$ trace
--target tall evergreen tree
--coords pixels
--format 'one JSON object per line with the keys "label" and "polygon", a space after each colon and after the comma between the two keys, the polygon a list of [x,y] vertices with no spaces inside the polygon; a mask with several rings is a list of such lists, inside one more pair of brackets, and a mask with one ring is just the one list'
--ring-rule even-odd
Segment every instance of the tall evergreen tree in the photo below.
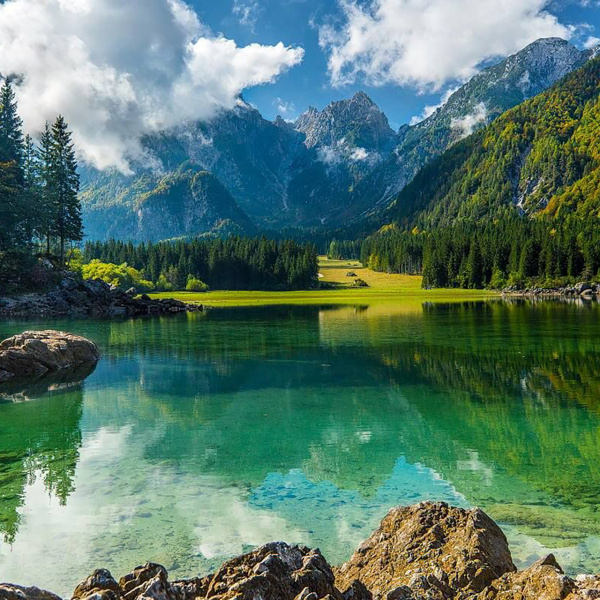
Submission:
{"label": "tall evergreen tree", "polygon": [[83,237],[83,228],[81,214],[81,205],[78,197],[79,189],[79,176],[77,172],[77,163],[70,133],[67,124],[62,116],[58,116],[52,128],[51,173],[51,184],[53,188],[53,196],[55,215],[54,231],[59,241],[60,253],[60,263],[64,264],[66,243],[72,241],[80,241]]}
{"label": "tall evergreen tree", "polygon": [[27,241],[27,206],[23,196],[24,177],[23,172],[23,162],[24,146],[22,130],[22,123],[17,112],[17,104],[11,82],[6,78],[0,90],[0,269],[0,279],[4,279],[16,268],[17,258],[25,249]]}
{"label": "tall evergreen tree", "polygon": [[40,143],[38,152],[39,158],[40,198],[37,224],[38,230],[37,232],[41,240],[45,241],[46,249],[46,255],[50,256],[54,226],[56,219],[56,211],[57,203],[55,197],[56,187],[54,182],[53,141],[52,130],[50,124],[46,121],[45,128],[40,137]]}

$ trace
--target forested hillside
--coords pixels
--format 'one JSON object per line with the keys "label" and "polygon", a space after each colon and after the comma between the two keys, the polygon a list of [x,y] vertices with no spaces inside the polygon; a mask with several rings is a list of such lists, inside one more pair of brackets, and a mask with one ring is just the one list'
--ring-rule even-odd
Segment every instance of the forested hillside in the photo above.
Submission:
{"label": "forested hillside", "polygon": [[383,220],[393,224],[384,227],[362,245],[362,261],[377,270],[424,274],[424,286],[481,287],[524,286],[534,284],[549,287],[584,279],[589,281],[600,276],[600,238],[598,232],[600,211],[600,59],[594,59],[546,92],[507,112],[483,130],[460,142],[420,172],[384,213]]}
{"label": "forested hillside", "polygon": [[598,217],[600,209],[600,148],[598,142],[600,134],[600,59],[594,59],[546,92],[507,112],[486,128],[457,144],[440,158],[424,168],[391,205],[383,219],[401,224],[426,226],[449,225],[466,220],[477,222],[512,214],[547,216],[561,218],[573,213],[583,218]]}
{"label": "forested hillside", "polygon": [[422,168],[462,139],[484,127],[506,111],[543,92],[566,75],[584,64],[594,56],[598,49],[580,51],[568,42],[557,38],[539,39],[514,55],[483,70],[453,93],[444,104],[439,107],[429,116],[417,124],[402,127],[399,132],[398,144],[394,151],[352,190],[348,202],[347,215],[352,217],[363,212],[376,214],[408,184]]}

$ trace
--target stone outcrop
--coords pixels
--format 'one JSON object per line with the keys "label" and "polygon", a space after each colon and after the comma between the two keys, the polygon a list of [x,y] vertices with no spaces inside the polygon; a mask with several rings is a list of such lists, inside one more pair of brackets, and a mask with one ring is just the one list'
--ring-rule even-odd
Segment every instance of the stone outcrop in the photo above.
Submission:
{"label": "stone outcrop", "polygon": [[97,346],[92,342],[82,337],[67,333],[50,330],[46,331],[28,331],[7,339],[0,343],[0,382],[23,378],[34,380],[48,373],[53,373],[86,365],[95,365],[100,356]]}
{"label": "stone outcrop", "polygon": [[12,297],[0,297],[0,317],[45,317],[78,316],[154,315],[203,310],[200,305],[186,303],[172,299],[155,300],[144,294],[139,297],[135,297],[135,290],[124,291],[97,279],[81,281],[66,275],[60,282],[56,289],[42,294],[29,294]]}
{"label": "stone outcrop", "polygon": [[392,598],[405,598],[411,589],[429,592],[429,596],[443,598],[452,597],[459,592],[480,592],[494,580],[505,574],[516,570],[511,558],[506,538],[498,526],[484,513],[478,509],[467,510],[450,507],[444,503],[422,503],[415,506],[394,508],[383,520],[380,526],[357,550],[349,561],[336,570],[336,581],[339,587],[348,586],[354,579],[363,582],[376,598],[386,598],[389,593],[398,590]]}
{"label": "stone outcrop", "polygon": [[[160,564],[148,563],[135,569],[117,582],[107,570],[98,570],[76,587],[71,600],[482,600],[600,600],[600,576],[581,576],[575,579],[566,576],[551,554],[519,573],[514,567],[505,537],[497,525],[479,509],[465,510],[438,503],[427,502],[411,507],[393,509],[383,520],[377,531],[361,545],[350,560],[340,568],[332,569],[318,550],[278,542],[269,544],[224,563],[214,574],[184,581],[169,582],[167,571]],[[56,596],[38,589],[0,583],[0,600],[61,600]]]}
{"label": "stone outcrop", "polygon": [[61,600],[60,597],[54,594],[40,589],[36,587],[25,587],[12,584],[0,584],[0,600]]}
{"label": "stone outcrop", "polygon": [[592,299],[596,296],[600,296],[600,284],[594,284],[587,282],[579,282],[573,286],[548,288],[534,287],[522,289],[517,286],[512,286],[502,290],[503,296],[515,297],[540,298],[558,298],[573,299],[577,298]]}

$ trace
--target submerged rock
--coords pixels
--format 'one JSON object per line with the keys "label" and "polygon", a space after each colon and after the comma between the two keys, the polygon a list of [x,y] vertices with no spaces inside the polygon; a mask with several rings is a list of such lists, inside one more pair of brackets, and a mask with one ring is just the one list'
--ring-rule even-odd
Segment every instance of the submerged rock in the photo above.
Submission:
{"label": "submerged rock", "polygon": [[359,547],[350,560],[336,571],[336,582],[339,588],[347,587],[353,580],[360,580],[373,594],[374,598],[388,598],[392,600],[410,597],[411,590],[426,593],[433,598],[451,598],[459,591],[480,592],[495,579],[516,569],[512,561],[506,538],[500,528],[480,509],[468,510],[450,507],[444,503],[425,502],[415,506],[392,509],[383,520],[379,528]]}
{"label": "submerged rock", "polygon": [[92,365],[96,363],[100,356],[97,346],[92,342],[82,337],[62,332],[48,330],[46,331],[28,331],[7,339],[0,343],[0,383],[15,378],[37,378],[47,373],[70,369],[82,365]]}
{"label": "submerged rock", "polygon": [[[282,542],[271,543],[226,562],[212,575],[184,581],[169,582],[166,568],[154,563],[147,563],[116,581],[107,570],[98,570],[76,587],[71,600],[548,600],[600,600],[600,577],[581,576],[574,580],[566,576],[551,554],[520,573],[514,568],[505,537],[497,525],[479,509],[467,510],[449,507],[446,503],[425,502],[412,507],[393,509],[383,520],[377,531],[363,543],[348,562],[334,572],[319,551],[300,546],[290,546]],[[56,595],[37,589],[0,583],[0,600],[60,600]]]}

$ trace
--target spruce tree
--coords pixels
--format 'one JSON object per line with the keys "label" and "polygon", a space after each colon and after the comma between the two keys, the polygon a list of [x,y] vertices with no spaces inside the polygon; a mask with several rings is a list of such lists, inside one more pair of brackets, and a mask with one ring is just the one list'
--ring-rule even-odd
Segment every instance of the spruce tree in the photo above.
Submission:
{"label": "spruce tree", "polygon": [[40,198],[37,226],[38,224],[38,234],[41,240],[45,241],[46,249],[46,256],[50,256],[52,241],[56,219],[56,211],[57,203],[55,197],[56,186],[54,182],[53,151],[53,141],[52,130],[49,123],[46,122],[45,128],[40,137],[40,143],[38,152],[39,156]]}
{"label": "spruce tree", "polygon": [[22,128],[22,123],[17,112],[17,104],[10,80],[5,79],[0,92],[0,275],[0,279],[4,279],[14,273],[19,266],[20,256],[25,252],[27,243],[27,205],[23,196],[23,156],[24,150]]}
{"label": "spruce tree", "polygon": [[60,244],[60,263],[64,265],[66,243],[72,241],[80,241],[83,237],[83,230],[81,214],[81,207],[78,195],[79,191],[79,176],[77,172],[77,163],[71,137],[67,124],[62,116],[58,116],[52,128],[52,136],[51,173],[56,220],[54,224],[54,230]]}

